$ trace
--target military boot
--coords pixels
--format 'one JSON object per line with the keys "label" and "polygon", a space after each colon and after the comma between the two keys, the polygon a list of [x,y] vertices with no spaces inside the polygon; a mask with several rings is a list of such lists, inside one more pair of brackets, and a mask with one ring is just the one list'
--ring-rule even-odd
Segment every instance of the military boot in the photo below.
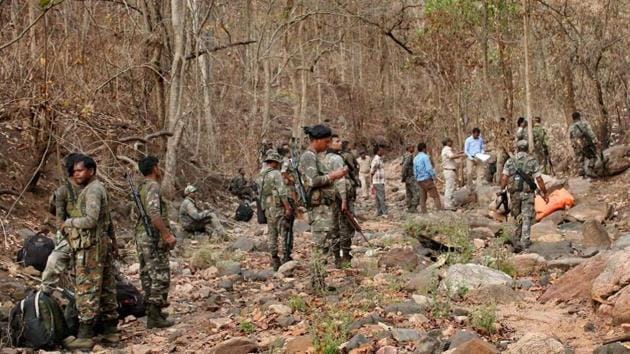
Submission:
{"label": "military boot", "polygon": [[168,319],[161,313],[161,309],[156,305],[150,304],[148,308],[147,315],[147,329],[156,328],[164,328],[169,327],[174,325],[174,321]]}
{"label": "military boot", "polygon": [[118,319],[112,320],[102,321],[101,328],[102,341],[109,344],[116,344],[120,342],[120,337],[119,332],[117,328]]}
{"label": "military boot", "polygon": [[287,255],[285,254],[282,259],[282,264],[286,263],[293,260],[293,258],[289,255]]}
{"label": "military boot", "polygon": [[279,268],[281,264],[280,258],[276,255],[273,255],[275,256],[272,256],[272,266],[274,271],[277,271]]}
{"label": "military boot", "polygon": [[69,350],[91,350],[95,344],[93,339],[94,335],[93,324],[92,322],[82,322],[79,326],[77,337],[75,338],[70,337],[70,339],[66,341],[64,339],[64,346]]}

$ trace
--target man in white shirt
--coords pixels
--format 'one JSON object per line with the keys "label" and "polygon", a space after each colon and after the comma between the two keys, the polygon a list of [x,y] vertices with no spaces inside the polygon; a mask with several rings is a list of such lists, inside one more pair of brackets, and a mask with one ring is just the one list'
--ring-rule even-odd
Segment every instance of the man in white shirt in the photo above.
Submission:
{"label": "man in white shirt", "polygon": [[375,153],[371,163],[371,169],[372,183],[375,189],[375,196],[376,202],[377,216],[386,216],[388,212],[385,202],[385,179],[384,164],[382,158],[384,154],[384,147],[377,146],[374,151]]}
{"label": "man in white shirt", "polygon": [[442,167],[445,185],[444,189],[445,207],[447,209],[452,209],[455,207],[453,197],[456,185],[457,177],[456,171],[457,167],[455,159],[463,157],[463,154],[455,154],[452,149],[453,140],[449,138],[447,138],[442,141],[443,147],[441,154]]}
{"label": "man in white shirt", "polygon": [[363,196],[366,200],[370,198],[371,178],[370,171],[371,173],[371,159],[364,148],[361,152],[361,156],[357,159],[359,166],[359,175],[361,183],[361,188]]}

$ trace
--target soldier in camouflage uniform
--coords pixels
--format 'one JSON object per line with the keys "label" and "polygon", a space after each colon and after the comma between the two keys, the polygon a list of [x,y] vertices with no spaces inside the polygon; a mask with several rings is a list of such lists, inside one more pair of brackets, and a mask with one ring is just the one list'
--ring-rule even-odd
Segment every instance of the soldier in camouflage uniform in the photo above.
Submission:
{"label": "soldier in camouflage uniform", "polygon": [[332,131],[326,125],[317,125],[310,127],[306,127],[304,131],[309,136],[310,144],[301,156],[299,166],[300,171],[309,201],[308,209],[311,232],[320,255],[325,255],[329,253],[333,227],[333,211],[335,199],[335,192],[333,183],[347,175],[347,170],[344,168],[333,170],[326,160],[325,153],[331,140]]}
{"label": "soldier in camouflage uniform", "polygon": [[194,185],[188,185],[185,189],[184,193],[185,197],[180,206],[179,213],[179,220],[184,230],[190,233],[201,232],[205,232],[209,235],[217,236],[223,239],[226,237],[226,233],[217,216],[210,210],[200,210],[197,206],[195,200],[197,189]]}
{"label": "soldier in camouflage uniform", "polygon": [[162,172],[158,165],[159,161],[155,156],[148,156],[139,161],[138,168],[145,177],[139,188],[139,192],[142,205],[151,223],[151,231],[149,235],[141,220],[136,223],[135,230],[135,239],[140,267],[140,279],[145,295],[145,301],[148,305],[147,328],[161,328],[168,327],[174,324],[161,309],[168,306],[168,293],[170,285],[169,251],[175,247],[176,240],[168,228],[167,204],[162,197],[159,183],[162,178]]}
{"label": "soldier in camouflage uniform", "polygon": [[252,201],[254,198],[254,191],[250,183],[246,177],[245,170],[242,168],[238,168],[238,175],[232,178],[229,185],[228,189],[231,193],[237,197],[242,200]]}
{"label": "soldier in camouflage uniform", "polygon": [[96,163],[89,156],[79,156],[75,161],[73,172],[74,180],[84,188],[78,196],[76,206],[79,216],[69,218],[64,221],[62,230],[68,232],[68,242],[71,247],[76,276],[75,287],[76,304],[79,314],[80,325],[77,337],[65,343],[68,349],[91,349],[94,345],[94,323],[97,318],[101,321],[102,331],[106,336],[115,336],[117,332],[117,315],[116,282],[113,266],[111,238],[107,235],[110,225],[108,198],[106,190],[102,183],[96,179]]}
{"label": "soldier in camouflage uniform", "polygon": [[597,161],[596,142],[596,138],[590,126],[587,122],[581,120],[581,114],[577,112],[572,113],[573,122],[569,129],[569,134],[571,142],[576,158],[578,169],[578,174],[581,176],[589,176],[593,177],[597,175],[593,170]]}
{"label": "soldier in camouflage uniform", "polygon": [[[517,143],[517,152],[514,157],[509,159],[506,163],[502,172],[501,187],[505,188],[507,187],[510,194],[511,206],[511,212],[517,222],[517,226],[513,241],[514,248],[518,252],[531,244],[530,237],[531,227],[535,220],[535,213],[534,204],[536,188],[536,181],[546,203],[548,201],[546,188],[541,176],[538,161],[527,153],[529,143],[525,140],[519,140]],[[529,185],[533,183],[534,189]]]}
{"label": "soldier in camouflage uniform", "polygon": [[[333,222],[329,240],[330,251],[333,253],[336,267],[341,267],[342,262],[350,262],[350,249],[354,228],[342,211],[347,209],[353,212],[349,208],[354,197],[349,176],[335,180],[333,184],[335,196],[335,200],[332,206]],[[332,134],[331,141],[325,160],[327,165],[333,170],[342,169],[347,166],[345,160],[340,154],[342,147],[342,142],[338,135]]]}
{"label": "soldier in camouflage uniform", "polygon": [[[261,205],[265,213],[268,227],[268,244],[270,251],[273,270],[277,270],[281,264],[278,254],[278,236],[282,229],[283,218],[292,218],[293,210],[289,203],[287,190],[279,170],[282,163],[282,157],[275,150],[269,150],[264,160],[265,165],[257,178],[257,183],[260,194]],[[283,244],[287,244],[287,234],[283,233]],[[284,257],[286,259],[290,256],[285,254]]]}
{"label": "soldier in camouflage uniform", "polygon": [[534,147],[533,151],[534,155],[542,167],[542,172],[546,174],[548,173],[549,156],[547,132],[541,123],[541,117],[536,116],[538,117],[534,117],[534,124],[532,128]]}
{"label": "soldier in camouflage uniform", "polygon": [[280,170],[284,184],[287,190],[287,197],[293,212],[290,217],[283,217],[281,225],[281,234],[286,236],[289,239],[285,239],[282,263],[286,263],[292,259],[291,255],[293,247],[293,230],[295,219],[302,202],[301,202],[295,183],[298,176],[296,169],[291,160],[291,154],[290,147],[286,146],[278,147],[278,153],[284,158]]}
{"label": "soldier in camouflage uniform", "polygon": [[420,192],[414,174],[413,167],[413,163],[415,147],[413,144],[408,144],[401,163],[402,167],[401,172],[401,182],[405,183],[407,212],[412,213],[417,212],[417,208],[420,200]]}
{"label": "soldier in camouflage uniform", "polygon": [[[348,170],[346,189],[346,206],[341,205],[341,209],[347,208],[351,215],[355,215],[355,210],[354,206],[362,183],[360,178],[359,165],[357,158],[350,150],[349,145],[349,141],[343,140],[341,146],[341,152],[340,154],[343,159]],[[340,265],[349,264],[352,258],[350,252],[352,243],[352,239],[355,233],[355,229],[352,223],[344,216],[340,223],[340,238],[341,242],[340,247],[341,254]]]}

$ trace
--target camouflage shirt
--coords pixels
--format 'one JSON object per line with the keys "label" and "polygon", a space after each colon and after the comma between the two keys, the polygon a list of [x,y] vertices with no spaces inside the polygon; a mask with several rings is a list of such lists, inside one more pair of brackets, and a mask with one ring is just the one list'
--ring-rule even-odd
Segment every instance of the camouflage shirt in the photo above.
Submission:
{"label": "camouflage shirt", "polygon": [[[286,179],[283,179],[285,186],[287,190],[287,194],[290,202],[293,207],[299,198],[297,192],[294,182]],[[290,175],[292,179],[298,178],[295,169],[291,163],[290,158],[284,156],[282,165],[280,170],[281,174],[286,174]]]}
{"label": "camouflage shirt", "polygon": [[[342,169],[346,165],[342,156],[335,152],[328,152],[326,155],[326,163],[330,168],[332,170]],[[348,197],[349,181],[347,177],[343,177],[334,181],[333,183],[335,192],[343,201]]]}
{"label": "camouflage shirt", "polygon": [[324,202],[332,203],[334,196],[334,189],[333,184],[327,175],[332,170],[328,165],[325,158],[325,154],[322,153],[318,154],[308,148],[300,157],[299,169],[302,177],[302,181],[312,206],[318,205]]}
{"label": "camouflage shirt", "polygon": [[[150,221],[153,217],[161,217],[166,225],[168,225],[168,220],[167,205],[161,195],[160,184],[156,181],[149,179],[145,179],[142,183],[139,188],[140,199]],[[144,227],[142,221],[138,219],[135,227],[136,231],[144,231]]]}
{"label": "camouflage shirt", "polygon": [[415,179],[413,169],[413,163],[414,155],[406,151],[404,155],[401,163],[402,167],[401,172],[401,180],[404,182],[410,181],[414,181],[415,183]]}
{"label": "camouflage shirt", "polygon": [[109,212],[108,198],[106,190],[103,184],[99,181],[94,179],[82,190],[77,199],[77,208],[79,212],[79,216],[66,219],[63,225],[82,231],[87,231],[87,234],[83,232],[83,235],[88,237],[90,241],[82,240],[82,247],[88,247],[102,236],[107,234],[111,229],[111,218]]}
{"label": "camouflage shirt", "polygon": [[547,137],[547,133],[545,129],[539,124],[535,124],[532,128],[532,131],[534,143],[534,150],[542,152],[546,150],[548,145]]}
{"label": "camouflage shirt", "polygon": [[260,193],[261,204],[262,208],[266,210],[272,208],[282,208],[284,202],[288,202],[288,195],[287,190],[279,170],[266,166],[265,166],[258,176],[257,181]]}
{"label": "camouflage shirt", "polygon": [[534,179],[537,177],[541,176],[539,164],[535,157],[529,155],[528,152],[518,151],[513,158],[508,159],[504,166],[503,172],[502,173],[510,178],[509,188],[510,192],[518,192],[533,193],[536,191],[531,189],[529,186],[517,173],[517,169]]}
{"label": "camouflage shirt", "polygon": [[209,216],[210,212],[209,210],[201,211],[199,209],[192,198],[186,197],[182,202],[180,206],[179,213],[179,220],[183,227],[191,225],[196,221],[200,221]]}
{"label": "camouflage shirt", "polygon": [[77,217],[81,215],[76,208],[76,204],[77,198],[81,191],[81,187],[74,184],[67,180],[66,182],[57,188],[54,193],[54,197],[55,213],[56,217],[59,221],[63,221],[70,217]]}
{"label": "camouflage shirt", "polygon": [[354,189],[361,185],[359,174],[359,165],[358,161],[356,157],[352,152],[348,151],[342,151],[340,154],[349,170],[348,179],[350,183],[350,187]]}
{"label": "camouflage shirt", "polygon": [[581,147],[586,148],[594,147],[596,142],[596,138],[589,124],[584,121],[580,120],[574,122],[569,129],[569,134],[573,147],[577,148]]}

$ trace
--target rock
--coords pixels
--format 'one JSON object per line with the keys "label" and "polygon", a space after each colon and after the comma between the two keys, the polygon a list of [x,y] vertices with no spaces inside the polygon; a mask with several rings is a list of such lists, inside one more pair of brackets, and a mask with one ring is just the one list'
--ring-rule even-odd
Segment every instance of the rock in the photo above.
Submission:
{"label": "rock", "polygon": [[545,258],[537,254],[533,253],[527,254],[519,254],[511,257],[509,261],[514,267],[518,276],[525,276],[537,273],[541,271],[546,269],[546,262]]}
{"label": "rock", "polygon": [[376,324],[383,321],[383,319],[377,314],[370,314],[366,316],[352,322],[349,327],[350,330],[355,330],[369,324]]}
{"label": "rock", "polygon": [[494,202],[496,198],[496,192],[500,191],[500,187],[492,185],[487,185],[484,184],[477,186],[476,190],[477,196],[477,201],[478,205],[482,206],[486,206]]}
{"label": "rock", "polygon": [[527,333],[514,344],[509,346],[507,353],[510,354],[529,354],[533,353],[540,354],[565,354],[565,349],[564,345],[554,338],[542,333]]}
{"label": "rock", "polygon": [[290,315],[293,311],[290,307],[282,304],[274,304],[269,306],[269,309],[275,313],[279,315],[284,316]]}
{"label": "rock", "polygon": [[409,279],[406,285],[406,289],[412,291],[416,291],[422,294],[427,294],[431,290],[435,288],[438,283],[438,276],[436,270],[427,268],[417,273],[412,274]]}
{"label": "rock", "polygon": [[388,305],[384,310],[385,313],[397,313],[399,312],[405,315],[421,313],[425,308],[419,305],[414,302],[402,302],[404,303],[399,303]]}
{"label": "rock", "polygon": [[494,238],[495,234],[493,230],[488,227],[475,227],[470,230],[470,234],[469,237],[472,238],[476,238],[484,240]]}
{"label": "rock", "polygon": [[211,293],[211,289],[208,287],[201,287],[198,292],[198,294],[199,298],[204,299],[209,297]]}
{"label": "rock", "polygon": [[564,219],[566,214],[565,210],[557,210],[552,213],[544,217],[543,220],[548,221],[550,221],[557,225],[561,223]]}
{"label": "rock", "polygon": [[572,208],[567,211],[567,215],[579,221],[595,220],[601,224],[607,217],[609,213],[609,207],[607,203],[598,202],[594,201],[589,202],[581,203]]}
{"label": "rock", "polygon": [[232,261],[224,261],[217,263],[217,269],[219,270],[219,274],[220,276],[231,275],[237,275],[242,273],[242,271],[240,263]]}
{"label": "rock", "polygon": [[532,244],[529,248],[529,252],[538,254],[542,256],[547,260],[556,259],[568,256],[572,256],[572,250],[571,241],[566,241],[552,242],[539,242]]}
{"label": "rock", "polygon": [[398,351],[395,347],[391,346],[383,346],[377,350],[376,354],[397,354],[398,352]]}
{"label": "rock", "polygon": [[532,225],[530,235],[532,242],[543,242],[547,243],[552,242],[558,242],[563,240],[563,237],[558,229],[557,225],[551,220],[545,219],[537,224]]}
{"label": "rock", "polygon": [[310,350],[313,351],[312,337],[309,335],[303,335],[305,336],[300,336],[293,339],[287,341],[286,350],[285,348],[285,353],[290,354],[294,354],[305,353]]}
{"label": "rock", "polygon": [[246,354],[258,351],[258,347],[255,341],[250,340],[249,338],[243,337],[236,337],[225,341],[217,345],[210,349],[210,354],[222,354],[226,353],[235,354]]}
{"label": "rock", "polygon": [[361,256],[357,257],[352,257],[351,264],[352,268],[359,269],[364,272],[368,274],[374,274],[378,271],[379,267],[378,262],[379,264],[379,259],[375,257]]}
{"label": "rock", "polygon": [[622,250],[626,248],[630,247],[630,233],[622,235],[613,243],[613,244],[611,248],[615,250]]}
{"label": "rock", "polygon": [[232,291],[233,290],[233,286],[234,284],[232,280],[226,278],[222,278],[224,279],[219,280],[218,284],[217,284],[219,288],[224,289],[228,291]]}
{"label": "rock", "polygon": [[590,180],[581,178],[580,176],[575,178],[571,178],[567,181],[568,189],[575,198],[579,198],[587,196],[590,194],[591,184]]}
{"label": "rock", "polygon": [[420,338],[416,343],[416,351],[413,353],[420,354],[431,354],[440,353],[442,350],[442,343],[436,335],[431,335],[427,333]]}
{"label": "rock", "polygon": [[[494,346],[486,342],[479,338],[474,338],[461,344],[456,346],[452,352],[449,349],[449,353],[456,354],[467,354],[471,353],[480,354],[498,354],[499,350]],[[536,351],[531,353],[537,353]]]}
{"label": "rock", "polygon": [[479,338],[479,335],[477,333],[467,330],[458,330],[449,340],[450,343],[448,348],[451,349],[456,347],[465,342],[469,341],[473,339]]}
{"label": "rock", "polygon": [[418,305],[425,308],[431,305],[431,301],[427,296],[414,294],[412,297],[413,301]]}
{"label": "rock", "polygon": [[209,320],[211,327],[217,329],[221,329],[228,326],[234,322],[231,319],[227,318],[214,318]]}
{"label": "rock", "polygon": [[342,345],[343,349],[345,349],[345,351],[349,351],[351,350],[359,347],[370,342],[371,341],[362,334],[358,334],[354,336],[350,339],[350,340]]}
{"label": "rock", "polygon": [[419,331],[414,329],[396,328],[392,330],[392,334],[394,338],[395,339],[400,343],[416,341],[420,339],[422,333]]}
{"label": "rock", "polygon": [[550,193],[554,191],[559,189],[564,188],[567,183],[567,179],[562,178],[558,178],[548,175],[542,174],[542,177],[547,190]]}
{"label": "rock", "polygon": [[598,302],[608,302],[608,306],[613,306],[610,310],[614,324],[618,324],[630,322],[630,250],[616,251],[610,255],[606,263],[606,268],[593,280],[591,291],[591,297]]}
{"label": "rock", "polygon": [[581,244],[585,247],[591,247],[608,248],[610,245],[610,241],[608,233],[601,223],[595,220],[588,220],[583,224],[582,233],[583,239]]}
{"label": "rock", "polygon": [[461,207],[474,202],[475,200],[475,194],[470,192],[468,188],[469,187],[463,187],[453,192],[454,207]]}
{"label": "rock", "polygon": [[281,327],[286,328],[290,326],[296,322],[295,318],[291,315],[282,315],[276,319],[276,321]]}
{"label": "rock", "polygon": [[283,264],[279,267],[278,272],[284,275],[290,275],[293,271],[293,270],[297,268],[298,264],[298,262],[294,260],[293,260]]}
{"label": "rock", "polygon": [[260,271],[254,270],[243,270],[243,277],[245,280],[252,281],[258,281],[262,282],[266,281],[275,275],[275,272],[271,269],[265,269]]}
{"label": "rock", "polygon": [[482,239],[475,238],[474,240],[473,238],[473,244],[477,250],[479,250],[485,248],[486,244],[484,240]]}
{"label": "rock", "polygon": [[619,174],[623,172],[630,167],[630,145],[624,145],[620,144],[611,147],[603,151],[604,159],[607,161],[606,164],[607,175],[614,175]]}
{"label": "rock", "polygon": [[592,284],[595,279],[605,268],[607,259],[604,255],[598,255],[568,271],[559,278],[543,293],[539,299],[543,303],[551,300],[555,300],[565,302],[573,300],[590,301]]}
{"label": "rock", "polygon": [[131,346],[131,353],[134,354],[145,354],[156,353],[160,351],[148,345],[140,344],[136,344]]}
{"label": "rock", "polygon": [[421,314],[414,314],[409,317],[409,322],[416,325],[420,325],[426,323],[427,323],[430,321],[425,315]]}
{"label": "rock", "polygon": [[609,344],[603,345],[599,347],[594,350],[593,354],[627,354],[630,352],[630,348],[626,347],[623,343],[619,342],[615,342]]}
{"label": "rock", "polygon": [[547,262],[547,267],[549,270],[558,269],[565,271],[572,268],[585,262],[586,260],[585,258],[573,257],[564,257],[556,260],[552,260]]}
{"label": "rock", "polygon": [[397,267],[408,270],[413,270],[418,266],[419,262],[419,258],[413,249],[403,248],[405,249],[393,249],[386,253],[381,256],[378,262],[378,267],[383,267],[383,266],[388,268]]}
{"label": "rock", "polygon": [[517,287],[521,289],[527,290],[534,286],[534,284],[532,280],[528,279],[518,279],[517,282]]}
{"label": "rock", "polygon": [[469,317],[467,316],[456,316],[453,318],[455,321],[455,322],[461,325],[465,325],[468,324],[469,320]]}
{"label": "rock", "polygon": [[441,288],[452,293],[459,293],[463,288],[470,290],[494,284],[511,286],[513,280],[510,276],[500,271],[481,265],[469,263],[470,264],[456,264],[449,267],[441,284]]}
{"label": "rock", "polygon": [[589,321],[589,322],[586,323],[583,328],[585,332],[593,332],[597,329],[596,328],[594,323]]}
{"label": "rock", "polygon": [[240,237],[233,241],[232,243],[228,248],[228,250],[240,250],[244,252],[251,252],[255,250],[255,245],[254,241],[247,237]]}
{"label": "rock", "polygon": [[520,294],[508,286],[500,284],[489,284],[476,289],[472,289],[466,296],[466,299],[475,303],[484,304],[492,303],[495,304],[508,304],[522,300]]}

